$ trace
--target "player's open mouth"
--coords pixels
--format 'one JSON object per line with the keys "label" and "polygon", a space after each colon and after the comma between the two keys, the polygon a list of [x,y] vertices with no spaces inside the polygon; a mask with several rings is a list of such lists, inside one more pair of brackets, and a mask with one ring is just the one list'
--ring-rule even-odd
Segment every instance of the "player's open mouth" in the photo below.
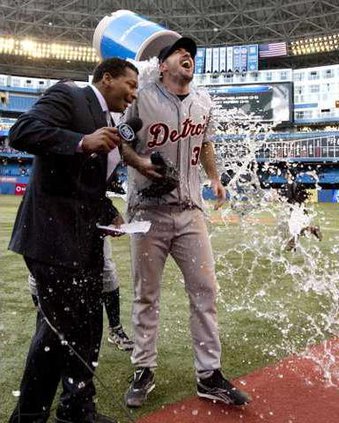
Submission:
{"label": "player's open mouth", "polygon": [[191,67],[191,62],[188,60],[184,60],[181,64],[181,66],[185,68],[186,69],[190,69]]}

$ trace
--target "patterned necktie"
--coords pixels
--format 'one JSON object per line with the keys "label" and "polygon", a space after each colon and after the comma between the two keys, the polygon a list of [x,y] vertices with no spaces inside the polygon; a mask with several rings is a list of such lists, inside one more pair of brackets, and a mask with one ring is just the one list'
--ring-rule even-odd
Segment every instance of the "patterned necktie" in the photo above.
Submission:
{"label": "patterned necktie", "polygon": [[113,124],[111,115],[109,111],[107,110],[103,113],[105,113],[106,123],[107,121],[107,127],[113,127]]}
{"label": "patterned necktie", "polygon": [[[116,167],[120,161],[121,159],[120,153],[118,147],[115,148],[109,152],[107,159],[107,173],[106,177],[108,181],[113,172]],[[108,128],[109,127],[113,127],[113,121],[110,113],[107,109],[107,111],[105,111],[105,115]]]}

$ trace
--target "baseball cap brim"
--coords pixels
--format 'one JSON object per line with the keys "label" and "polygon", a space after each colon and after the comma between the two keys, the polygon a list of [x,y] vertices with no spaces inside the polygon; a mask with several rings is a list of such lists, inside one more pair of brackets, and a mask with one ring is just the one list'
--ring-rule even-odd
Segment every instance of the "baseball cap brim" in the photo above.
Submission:
{"label": "baseball cap brim", "polygon": [[190,38],[186,37],[182,37],[172,44],[172,45],[164,47],[160,52],[158,56],[159,62],[161,63],[165,60],[178,49],[182,48],[189,52],[192,58],[194,59],[197,51],[197,47],[195,42]]}

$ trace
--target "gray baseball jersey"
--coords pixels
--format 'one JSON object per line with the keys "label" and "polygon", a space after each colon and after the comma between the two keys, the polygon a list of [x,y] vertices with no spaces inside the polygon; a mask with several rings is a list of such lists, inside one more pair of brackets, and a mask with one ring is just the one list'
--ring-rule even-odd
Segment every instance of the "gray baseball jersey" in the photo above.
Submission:
{"label": "gray baseball jersey", "polygon": [[204,91],[192,89],[189,95],[182,101],[175,95],[170,93],[161,82],[155,82],[145,86],[138,94],[138,98],[129,109],[127,119],[132,116],[140,117],[143,122],[143,127],[138,133],[138,141],[136,145],[136,152],[141,155],[148,156],[154,151],[158,151],[176,166],[180,174],[180,186],[169,194],[159,197],[146,198],[137,194],[140,190],[150,185],[151,181],[130,167],[128,178],[129,183],[128,196],[128,207],[130,211],[136,208],[143,208],[149,205],[158,205],[166,204],[171,205],[184,204],[195,205],[201,208],[200,180],[199,175],[199,160],[202,143],[209,141],[211,130],[210,118],[212,103],[208,93]]}

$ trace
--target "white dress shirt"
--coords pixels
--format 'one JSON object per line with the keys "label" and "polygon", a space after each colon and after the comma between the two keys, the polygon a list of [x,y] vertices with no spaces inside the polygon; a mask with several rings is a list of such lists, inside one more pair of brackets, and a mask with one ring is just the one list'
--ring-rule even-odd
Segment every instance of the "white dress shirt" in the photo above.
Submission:
{"label": "white dress shirt", "polygon": [[[121,160],[121,156],[119,150],[119,148],[115,148],[108,153],[107,162],[107,175],[106,173],[107,180]],[[105,99],[101,93],[94,85],[90,85],[90,86],[94,92],[101,106],[103,111],[106,115],[107,126],[111,127],[113,126],[111,113],[110,113]]]}

